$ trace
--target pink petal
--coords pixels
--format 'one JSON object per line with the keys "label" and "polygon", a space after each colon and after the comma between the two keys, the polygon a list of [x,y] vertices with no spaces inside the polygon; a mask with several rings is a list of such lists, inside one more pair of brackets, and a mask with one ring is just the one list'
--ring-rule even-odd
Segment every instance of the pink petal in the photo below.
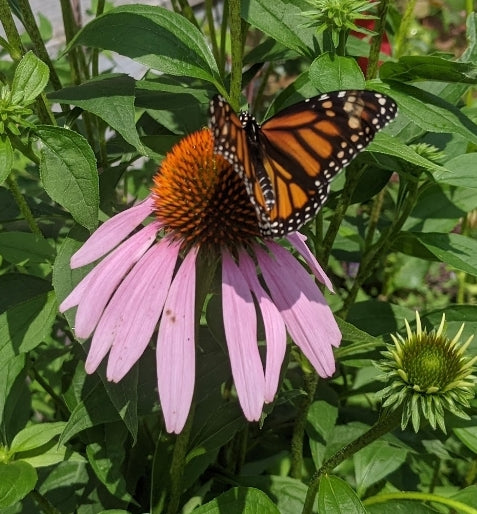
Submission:
{"label": "pink petal", "polygon": [[153,212],[153,199],[149,196],[143,201],[135,206],[124,211],[114,216],[100,226],[85,243],[72,257],[70,263],[71,268],[75,268],[83,266],[92,262],[103,256],[116,246],[142,222],[147,216]]}
{"label": "pink petal", "polygon": [[177,433],[181,432],[187,419],[192,400],[195,380],[195,310],[196,262],[197,250],[191,250],[184,259],[173,281],[165,304],[159,329],[156,354],[157,362],[158,391],[167,431]]}
{"label": "pink petal", "polygon": [[260,308],[264,325],[266,338],[266,355],[265,378],[265,402],[268,403],[274,399],[278,386],[281,368],[286,350],[286,329],[281,315],[277,308],[259,282],[255,265],[252,259],[247,252],[242,251],[239,256],[239,267],[243,274],[249,287],[256,299]]}
{"label": "pink petal", "polygon": [[132,236],[109,255],[92,270],[73,290],[70,294],[60,305],[60,311],[63,312],[74,306],[78,305],[75,321],[75,333],[78,338],[86,338],[90,336],[100,318],[109,299],[127,272],[141,257],[154,242],[158,231],[158,224],[153,222]]}
{"label": "pink petal", "polygon": [[[164,239],[151,248],[147,254],[139,261],[122,283],[106,309],[103,318],[106,319],[110,310],[112,322],[104,330],[107,336],[111,330],[116,336],[113,342],[108,361],[107,377],[114,382],[119,382],[143,353],[151,338],[160,316],[170,287],[181,243],[170,243]],[[99,333],[102,326],[98,325],[98,339],[102,340],[103,336]]]}
{"label": "pink petal", "polygon": [[330,280],[322,268],[314,255],[305,243],[307,237],[298,232],[295,232],[287,235],[287,239],[302,256],[312,271],[316,278],[328,288],[332,292],[334,292],[333,286]]}
{"label": "pink petal", "polygon": [[120,285],[106,308],[93,337],[86,364],[86,370],[90,373],[95,370],[110,348],[111,352],[109,356],[107,370],[107,379],[116,382],[122,379],[143,353],[151,338],[160,316],[171,282],[180,246],[179,242],[169,245],[168,239],[162,239],[159,243],[155,244],[136,264]]}
{"label": "pink petal", "polygon": [[222,266],[222,288],[224,327],[234,381],[239,401],[246,418],[250,421],[256,421],[260,418],[264,402],[265,388],[264,374],[257,343],[257,335],[256,314],[252,296],[243,275],[228,252],[224,251]]}
{"label": "pink petal", "polygon": [[256,253],[262,273],[273,300],[281,313],[291,336],[320,375],[324,377],[333,375],[335,367],[332,346],[339,346],[341,335],[333,315],[322,294],[311,277],[297,260],[286,250],[277,244],[269,243],[269,248],[273,250],[273,257],[268,254],[261,249],[257,249]]}

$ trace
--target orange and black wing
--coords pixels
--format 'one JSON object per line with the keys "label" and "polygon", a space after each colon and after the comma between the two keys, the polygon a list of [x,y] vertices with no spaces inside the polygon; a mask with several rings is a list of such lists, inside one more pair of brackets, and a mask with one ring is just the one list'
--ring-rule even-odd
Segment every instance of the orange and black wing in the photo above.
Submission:
{"label": "orange and black wing", "polygon": [[249,113],[241,113],[239,117],[222,97],[216,97],[211,101],[210,116],[210,125],[214,135],[214,150],[226,158],[243,179],[252,203],[256,208],[259,226],[263,237],[279,237],[297,230],[315,215],[328,196],[330,180],[370,143],[376,133],[394,118],[397,112],[397,107],[393,100],[382,94],[371,91],[358,90],[327,93],[290,106],[268,120],[260,127]]}

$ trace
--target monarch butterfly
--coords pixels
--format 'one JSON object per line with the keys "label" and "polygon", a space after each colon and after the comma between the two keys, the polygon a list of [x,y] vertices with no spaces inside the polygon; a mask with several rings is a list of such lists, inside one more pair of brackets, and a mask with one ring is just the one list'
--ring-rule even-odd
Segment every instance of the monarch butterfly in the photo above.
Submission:
{"label": "monarch butterfly", "polygon": [[328,197],[330,180],[371,142],[377,132],[394,119],[397,113],[397,107],[393,100],[381,93],[365,90],[351,90],[326,93],[303,101],[286,108],[260,126],[249,112],[243,111],[237,115],[223,97],[217,95],[211,100],[209,110],[209,125],[214,137],[214,153],[221,155],[231,163],[244,182],[250,199],[256,210],[260,232],[265,237],[279,237],[296,230],[313,217]]}

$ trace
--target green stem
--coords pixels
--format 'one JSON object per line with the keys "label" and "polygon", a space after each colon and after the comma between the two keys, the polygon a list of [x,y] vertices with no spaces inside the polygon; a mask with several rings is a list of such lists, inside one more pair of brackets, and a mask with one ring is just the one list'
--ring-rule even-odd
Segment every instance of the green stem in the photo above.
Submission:
{"label": "green stem", "polygon": [[14,61],[19,61],[24,53],[24,51],[20,36],[15,24],[10,7],[7,0],[0,0],[0,20],[1,22],[8,40],[8,47],[10,55]]}
{"label": "green stem", "polygon": [[318,489],[320,480],[322,475],[331,473],[337,466],[350,457],[351,457],[361,449],[369,445],[383,435],[398,427],[401,419],[401,409],[397,410],[382,416],[369,430],[347,445],[345,446],[324,462],[320,469],[313,475],[307,493],[303,509],[301,514],[312,514],[313,506]]}
{"label": "green stem", "polygon": [[346,182],[341,195],[340,196],[337,205],[323,241],[321,254],[319,259],[322,265],[326,268],[333,244],[339,229],[344,218],[347,210],[351,202],[352,196],[358,184],[365,169],[364,166],[358,170],[353,170],[350,172],[346,171]]}
{"label": "green stem", "polygon": [[432,502],[441,504],[447,506],[454,512],[460,512],[468,514],[477,514],[477,509],[459,501],[444,497],[435,494],[416,492],[400,492],[396,493],[381,494],[371,497],[370,497],[363,501],[364,505],[374,505],[394,500],[417,500],[421,502]]}
{"label": "green stem", "polygon": [[61,89],[62,85],[47,51],[45,44],[41,35],[29,2],[28,0],[18,0],[18,4],[21,10],[23,18],[23,22],[26,30],[31,39],[34,46],[36,55],[48,66],[50,73],[50,81],[55,90]]}
{"label": "green stem", "polygon": [[219,63],[219,69],[223,75],[225,73],[226,59],[227,34],[229,14],[229,5],[227,0],[223,4],[223,17],[221,25],[220,36],[220,43],[219,56],[220,54]]}
{"label": "green stem", "polygon": [[[91,68],[92,72],[91,73],[93,78],[99,75],[99,48],[93,48],[92,53]],[[98,0],[96,10],[95,16],[97,17],[103,14],[105,6],[105,0]]]}
{"label": "green stem", "polygon": [[[71,79],[74,84],[80,84],[82,81],[82,77],[88,77],[87,67],[83,60],[81,59],[82,51],[79,47],[73,47],[68,52],[67,57],[70,65]],[[61,9],[66,41],[67,45],[72,40],[78,29],[75,19],[70,0],[60,0]],[[83,62],[83,66],[81,66],[80,62]]]}
{"label": "green stem", "polygon": [[378,19],[376,22],[374,30],[377,34],[372,39],[369,55],[368,64],[366,72],[366,79],[370,80],[377,77],[378,66],[379,66],[380,51],[385,31],[385,25],[389,4],[389,0],[380,0],[377,13]]}
{"label": "green stem", "polygon": [[319,378],[316,373],[305,373],[304,376],[305,388],[306,394],[301,403],[297,413],[293,429],[291,444],[291,466],[290,473],[291,477],[299,479],[301,478],[303,463],[303,447],[306,424],[309,410],[314,400],[316,390]]}
{"label": "green stem", "polygon": [[200,28],[197,20],[195,16],[194,12],[192,8],[189,4],[187,0],[178,0],[179,5],[181,14],[198,28]]}
{"label": "green stem", "polygon": [[242,72],[243,50],[243,39],[241,13],[241,0],[229,0],[230,35],[231,41],[231,72],[230,95],[230,101],[233,108],[237,111],[239,110],[240,98],[242,87]]}
{"label": "green stem", "polygon": [[385,192],[385,189],[382,189],[374,198],[369,220],[364,246],[365,249],[369,248],[372,244],[377,227],[379,219],[380,214],[382,209]]}
{"label": "green stem", "polygon": [[183,489],[182,482],[185,468],[188,445],[190,437],[193,417],[193,408],[192,406],[186,423],[181,433],[177,435],[174,447],[170,469],[170,493],[169,500],[166,511],[166,514],[176,514],[179,510],[180,501]]}
{"label": "green stem", "polygon": [[382,232],[381,236],[378,241],[367,249],[363,255],[358,272],[350,292],[343,302],[343,306],[339,313],[341,317],[346,318],[349,309],[355,300],[361,287],[375,268],[381,257],[393,243],[415,205],[419,191],[417,177],[415,180],[409,183],[410,186],[404,206],[399,216],[396,216],[387,230]]}
{"label": "green stem", "polygon": [[[205,9],[207,22],[213,54],[217,63],[219,63],[220,59],[220,55],[218,43],[213,10],[213,0],[205,0]],[[224,70],[220,70],[221,72]]]}
{"label": "green stem", "polygon": [[394,57],[399,58],[404,52],[406,43],[411,25],[414,19],[414,11],[417,1],[418,0],[409,0],[406,6],[404,14],[401,21],[397,35],[395,39],[394,48]]}
{"label": "green stem", "polygon": [[18,206],[21,213],[29,226],[32,233],[43,239],[44,237],[31,211],[16,182],[11,174],[6,178],[6,183],[12,194],[16,203]]}

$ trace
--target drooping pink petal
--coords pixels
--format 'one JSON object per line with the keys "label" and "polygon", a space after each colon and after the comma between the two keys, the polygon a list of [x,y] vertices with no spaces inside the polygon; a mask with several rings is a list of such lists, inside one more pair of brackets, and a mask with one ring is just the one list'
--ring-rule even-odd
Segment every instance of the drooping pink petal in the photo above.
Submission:
{"label": "drooping pink petal", "polygon": [[157,366],[158,390],[167,432],[177,433],[181,432],[187,419],[193,396],[195,377],[195,311],[196,261],[197,251],[193,249],[189,251],[181,265],[173,281],[164,307],[159,329],[156,354]]}
{"label": "drooping pink petal", "polygon": [[169,244],[168,239],[163,239],[150,249],[132,269],[120,285],[106,308],[93,337],[85,368],[90,372],[96,368],[104,357],[111,346],[111,351],[108,359],[107,374],[107,379],[116,382],[121,380],[143,353],[151,338],[160,316],[171,284],[173,272],[179,252],[180,244],[176,243]]}
{"label": "drooping pink petal", "polygon": [[240,404],[246,417],[250,422],[259,420],[263,407],[265,392],[265,379],[257,343],[257,328],[256,313],[252,296],[245,279],[229,252],[224,250],[222,264],[222,289],[224,326],[227,345],[230,358],[232,373]]}
{"label": "drooping pink petal", "polygon": [[295,233],[288,234],[287,238],[294,247],[303,257],[317,279],[327,287],[332,292],[334,292],[333,285],[314,255],[305,243],[307,237],[298,232],[293,232]]}
{"label": "drooping pink petal", "polygon": [[60,304],[60,311],[63,312],[74,306],[78,305],[75,321],[75,333],[78,338],[86,338],[90,336],[101,316],[108,301],[115,290],[128,271],[140,258],[154,242],[158,229],[158,224],[153,222],[132,236],[111,253],[101,262],[79,283],[65,300]]}
{"label": "drooping pink petal", "polygon": [[282,316],[273,302],[258,280],[256,268],[252,259],[246,251],[241,251],[239,257],[239,268],[242,272],[250,289],[257,300],[261,312],[265,330],[266,342],[265,390],[265,402],[268,403],[274,399],[278,386],[281,368],[286,350],[286,329]]}
{"label": "drooping pink petal", "polygon": [[311,277],[297,260],[286,250],[277,244],[269,242],[268,246],[273,252],[273,256],[258,248],[256,252],[261,271],[274,302],[280,311],[287,326],[288,332],[319,374],[324,377],[332,375],[335,369],[335,364],[332,350],[332,346],[338,346],[341,339],[341,334],[333,315],[322,294]]}
{"label": "drooping pink petal", "polygon": [[116,246],[142,222],[153,210],[153,200],[150,195],[142,202],[114,216],[100,226],[77,252],[72,257],[70,263],[71,268],[81,267],[94,261],[105,255]]}
{"label": "drooping pink petal", "polygon": [[163,239],[150,249],[131,271],[121,284],[107,307],[103,317],[105,320],[110,314],[112,322],[104,328],[105,336],[101,332],[103,328],[100,321],[97,331],[98,339],[102,340],[107,338],[111,329],[115,336],[108,359],[107,378],[115,382],[119,382],[143,353],[151,338],[160,316],[170,287],[181,243],[169,243],[167,239]]}

